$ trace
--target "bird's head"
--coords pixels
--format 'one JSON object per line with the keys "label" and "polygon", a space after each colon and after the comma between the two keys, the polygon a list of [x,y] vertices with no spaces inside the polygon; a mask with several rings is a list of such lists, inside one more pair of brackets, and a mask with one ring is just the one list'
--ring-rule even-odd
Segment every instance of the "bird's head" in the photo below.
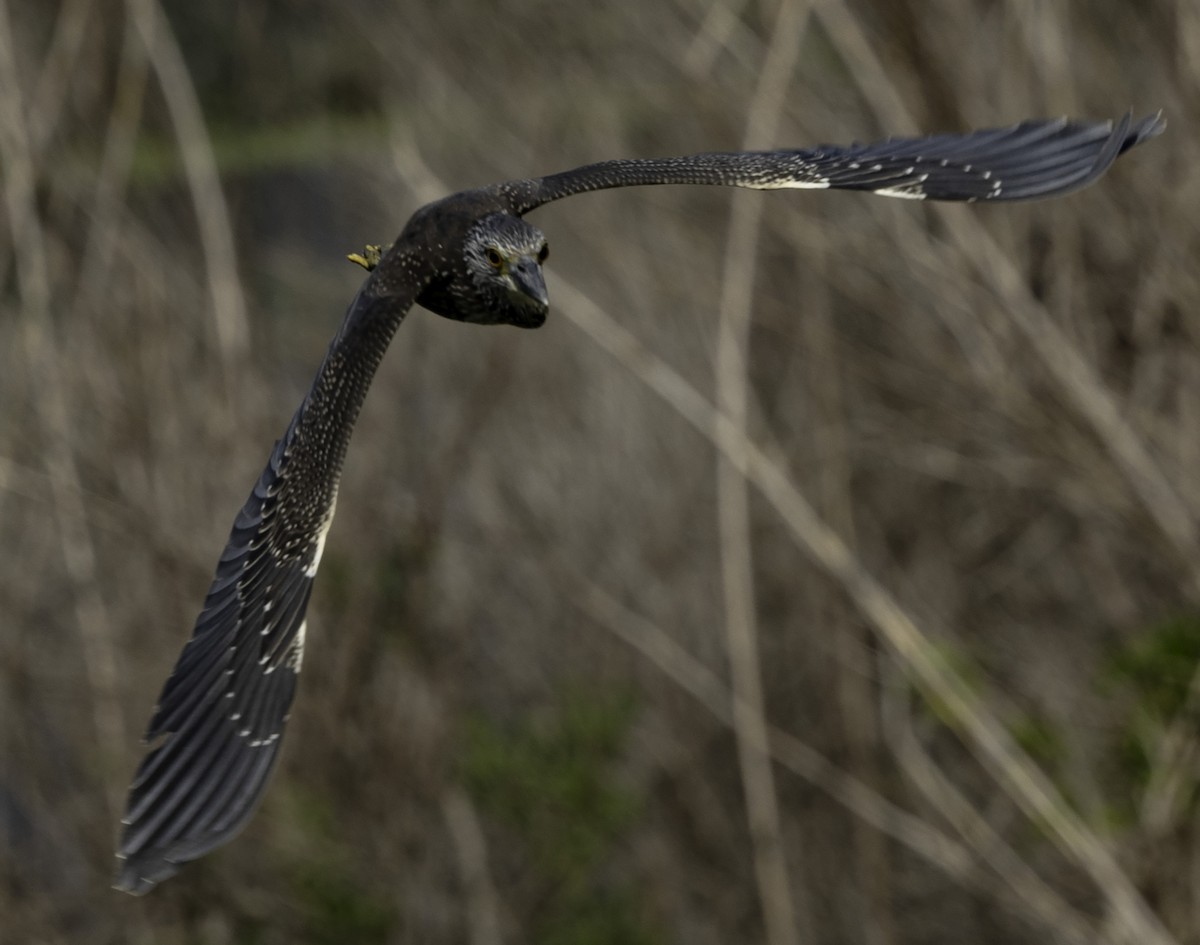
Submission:
{"label": "bird's head", "polygon": [[450,246],[445,277],[436,280],[417,298],[420,304],[440,315],[462,321],[483,324],[511,324],[519,327],[536,328],[544,323],[548,310],[548,297],[542,270],[548,251],[546,238],[540,230],[518,217],[497,211],[476,219],[466,230],[460,246]]}

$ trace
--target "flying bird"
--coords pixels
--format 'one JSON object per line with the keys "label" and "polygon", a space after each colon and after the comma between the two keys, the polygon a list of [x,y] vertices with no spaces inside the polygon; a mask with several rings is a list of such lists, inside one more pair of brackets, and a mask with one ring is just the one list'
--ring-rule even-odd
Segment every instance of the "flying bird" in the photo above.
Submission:
{"label": "flying bird", "polygon": [[661,159],[610,160],[539,178],[510,181],[454,194],[417,210],[391,247],[350,257],[371,270],[340,325],[312,384],[234,522],[201,613],[162,691],[144,738],[149,747],[131,786],[118,849],[117,888],[139,895],[236,835],[250,819],[278,757],[305,650],[307,606],[334,511],[345,450],[367,389],[396,329],[414,303],[452,320],[539,328],[548,316],[548,296],[543,274],[548,240],[524,215],[551,201],[604,188],[675,184],[718,185],[766,190],[796,188],[856,190],[909,199],[994,202],[1059,196],[1096,181],[1121,153],[1164,131],[1161,113],[1135,122],[1128,115],[1116,122],[1028,121],[1005,128],[812,149],[699,154]]}

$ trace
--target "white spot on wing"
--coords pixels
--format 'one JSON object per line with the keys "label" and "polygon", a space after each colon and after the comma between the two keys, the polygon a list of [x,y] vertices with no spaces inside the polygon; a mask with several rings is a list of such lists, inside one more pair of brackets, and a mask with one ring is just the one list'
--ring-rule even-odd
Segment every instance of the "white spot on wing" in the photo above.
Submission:
{"label": "white spot on wing", "polygon": [[749,182],[739,185],[745,187],[758,190],[794,189],[827,189],[831,186],[827,179],[820,180],[783,180]]}
{"label": "white spot on wing", "polygon": [[909,183],[895,187],[885,187],[873,191],[873,193],[884,196],[906,199],[922,200],[926,198],[926,194],[920,190],[916,184]]}
{"label": "white spot on wing", "polygon": [[299,673],[301,668],[306,637],[306,627],[307,621],[305,620],[300,624],[288,658],[288,666],[294,673]]}
{"label": "white spot on wing", "polygon": [[306,578],[314,578],[323,554],[326,540],[333,518],[333,508],[331,507],[330,511],[324,523],[321,528],[317,538],[316,547],[312,562],[305,571]]}

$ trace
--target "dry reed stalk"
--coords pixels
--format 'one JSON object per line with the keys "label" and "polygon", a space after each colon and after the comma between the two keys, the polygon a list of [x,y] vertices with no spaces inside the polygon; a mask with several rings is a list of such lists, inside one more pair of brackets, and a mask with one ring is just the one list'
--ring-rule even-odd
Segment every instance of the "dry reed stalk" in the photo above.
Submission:
{"label": "dry reed stalk", "polygon": [[232,225],[212,146],[196,90],[172,29],[157,0],[127,0],[127,11],[136,26],[164,95],[179,144],[181,157],[199,227],[199,234],[212,303],[217,342],[225,375],[228,401],[236,402],[239,369],[249,342],[245,302],[238,272]]}
{"label": "dry reed stalk", "polygon": [[784,469],[676,372],[650,352],[629,332],[575,289],[561,283],[555,287],[565,316],[663,399],[742,470],[779,515],[797,545],[842,588],[858,610],[888,644],[914,682],[949,713],[984,766],[1033,822],[1040,824],[1059,849],[1088,873],[1132,942],[1161,945],[1174,942],[1105,844],[1075,813],[1052,783],[1014,740],[1003,724],[982,705],[965,681],[949,669],[935,647],[891,593],[868,572],[836,533],[821,521]]}
{"label": "dry reed stalk", "polygon": [[[760,901],[769,945],[795,945],[800,941],[783,842],[777,794],[767,747],[765,701],[760,662],[748,485],[738,465],[718,454],[716,506],[724,603],[724,633],[734,699],[734,731]],[[731,220],[726,235],[715,362],[715,394],[718,408],[744,432],[748,423],[749,384],[745,354],[748,349],[762,200],[741,200],[735,192],[730,203]],[[783,0],[778,9],[744,130],[742,150],[766,148],[776,136],[788,84],[794,68],[809,11],[807,2]],[[805,928],[812,929],[810,917],[799,919]]]}

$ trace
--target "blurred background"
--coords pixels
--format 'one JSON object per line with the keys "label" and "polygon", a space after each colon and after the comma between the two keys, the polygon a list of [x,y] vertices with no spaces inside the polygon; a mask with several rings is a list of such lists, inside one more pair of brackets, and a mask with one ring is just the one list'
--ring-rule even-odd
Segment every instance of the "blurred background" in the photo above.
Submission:
{"label": "blurred background", "polygon": [[[583,5],[552,2],[0,0],[0,941],[19,943],[859,943],[1200,942],[1200,676],[1200,288],[1196,119],[1200,110],[1200,8],[1185,0],[1067,4],[981,0],[691,0]],[[998,125],[1040,115],[1111,116],[1166,110],[1168,133],[1125,157],[1091,190],[1045,204],[943,207],[850,194],[651,187],[575,197],[531,216],[550,238],[551,320],[538,332],[457,324],[415,309],[397,334],[359,423],[310,613],[308,659],[281,761],[262,807],[244,835],[139,900],[109,890],[119,816],[154,700],[192,626],[234,516],[304,392],[362,275],[343,255],[393,238],[413,209],[450,191],[610,158],[833,142]]]}

